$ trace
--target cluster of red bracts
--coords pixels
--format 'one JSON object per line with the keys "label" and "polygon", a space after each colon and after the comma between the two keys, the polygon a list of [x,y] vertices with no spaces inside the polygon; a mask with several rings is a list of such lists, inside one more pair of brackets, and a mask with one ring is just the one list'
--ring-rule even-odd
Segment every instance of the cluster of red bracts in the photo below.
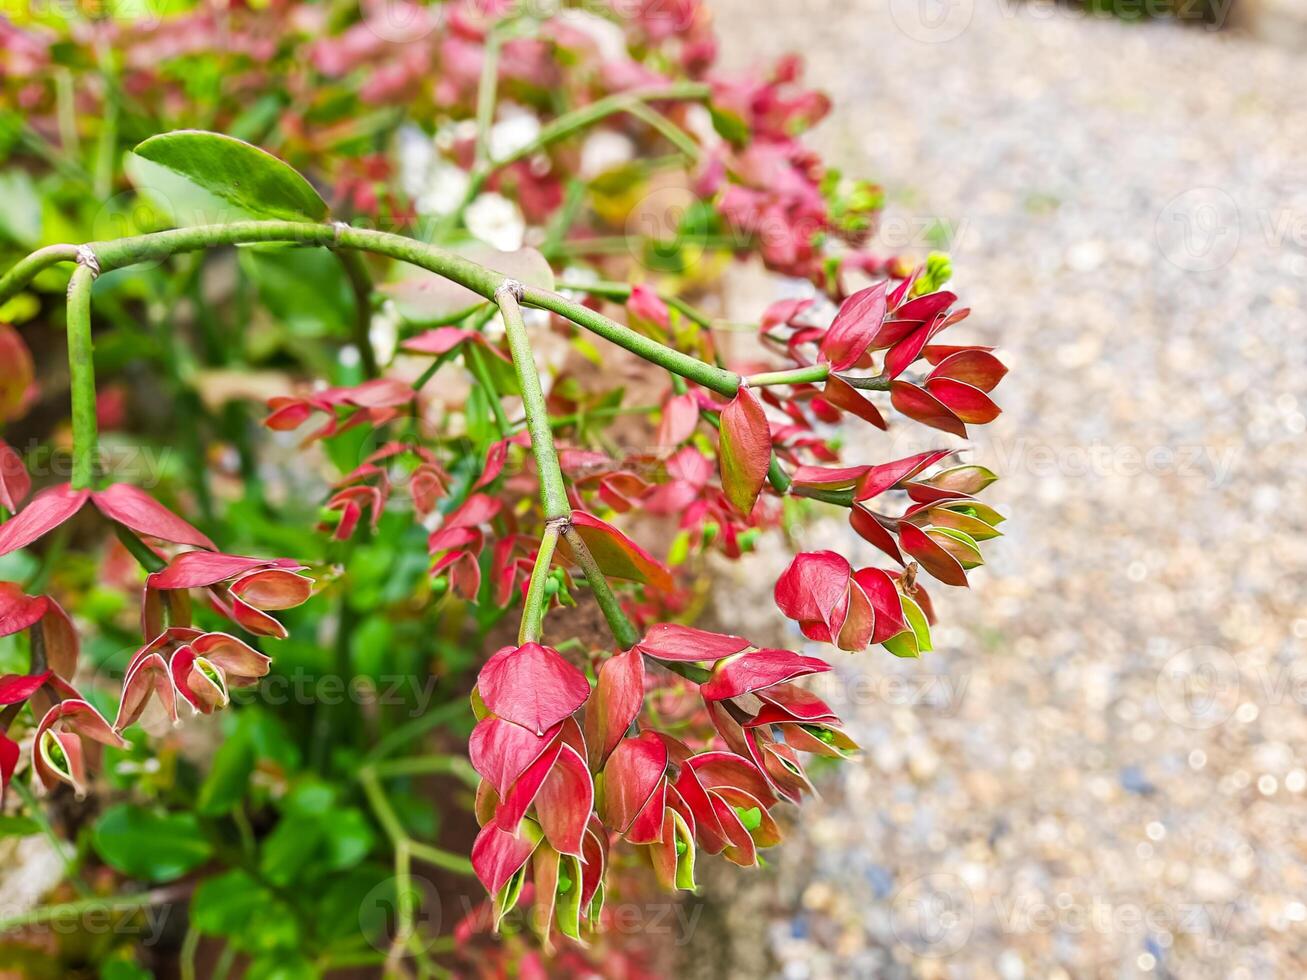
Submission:
{"label": "cluster of red bracts", "polygon": [[[969,309],[952,309],[957,295],[945,290],[912,297],[913,276],[891,289],[883,281],[851,295],[840,307],[827,328],[807,320],[816,302],[811,299],[783,301],[772,306],[763,317],[760,329],[762,339],[801,366],[817,362],[830,364],[832,375],[820,393],[810,387],[799,394],[814,401],[814,413],[824,421],[836,421],[840,412],[852,413],[883,429],[885,422],[874,405],[838,375],[852,370],[873,368],[873,355],[884,351],[876,379],[889,390],[893,407],[904,415],[927,425],[965,438],[967,424],[991,423],[1001,412],[989,395],[1008,371],[986,346],[944,346],[931,342],[942,331],[966,319]],[[916,383],[902,379],[904,372],[922,358],[933,368]],[[803,427],[808,421],[799,414],[795,423]]]}
{"label": "cluster of red bracts", "polygon": [[[44,491],[0,528],[0,556],[28,545],[77,514],[90,501],[103,516],[147,538],[204,550],[185,551],[147,578],[142,605],[142,630],[148,642],[128,661],[117,716],[112,726],[73,686],[80,646],[72,621],[55,600],[45,596],[27,596],[13,583],[0,583],[0,637],[28,631],[35,661],[45,668],[31,674],[0,677],[0,698],[6,730],[25,702],[40,718],[33,739],[32,762],[36,775],[47,790],[62,782],[83,793],[88,768],[104,745],[123,747],[122,731],[139,720],[152,699],[157,699],[169,720],[177,722],[179,698],[199,713],[210,713],[228,704],[230,688],[251,685],[268,672],[270,659],[236,637],[223,632],[207,632],[191,627],[190,590],[205,589],[212,608],[246,631],[259,636],[285,638],[286,628],[268,613],[301,605],[314,588],[302,565],[290,559],[262,559],[220,554],[205,536],[135,487],[118,484],[101,491],[75,490],[66,484]],[[0,731],[0,791],[9,783],[21,754],[18,743]]]}
{"label": "cluster of red bracts", "polygon": [[[620,839],[642,850],[664,888],[693,890],[696,853],[718,854],[744,867],[757,864],[757,850],[778,844],[781,835],[771,810],[781,799],[796,801],[810,788],[798,753],[838,756],[857,747],[840,728],[838,718],[821,699],[790,682],[829,669],[825,662],[784,650],[758,649],[741,637],[667,624],[653,627],[639,644],[602,662],[593,688],[583,672],[551,648],[534,643],[500,649],[482,668],[473,702],[480,719],[469,744],[471,761],[482,778],[476,809],[482,828],[471,853],[475,870],[492,897],[496,922],[518,902],[528,878],[534,883],[536,928],[546,937],[554,926],[563,935],[578,939],[583,924],[599,924],[609,847]],[[665,732],[637,728],[646,693],[645,662],[713,665],[698,690],[727,749],[696,750]]]}
{"label": "cluster of red bracts", "polygon": [[[974,464],[950,467],[925,480],[916,479],[921,472],[952,454],[946,450],[936,450],[875,466],[831,468],[805,465],[793,473],[795,487],[851,491],[850,524],[857,533],[901,565],[906,565],[905,554],[918,562],[932,576],[948,585],[967,586],[967,571],[983,564],[979,543],[1000,535],[997,527],[1005,517],[974,497],[997,478],[989,469]],[[897,518],[872,509],[870,502],[893,490],[905,491],[910,504]]]}

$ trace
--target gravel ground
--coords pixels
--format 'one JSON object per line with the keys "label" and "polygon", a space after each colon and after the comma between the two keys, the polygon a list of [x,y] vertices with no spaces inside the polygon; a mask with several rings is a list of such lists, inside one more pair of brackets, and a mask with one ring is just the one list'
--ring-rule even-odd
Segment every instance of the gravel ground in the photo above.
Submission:
{"label": "gravel ground", "polygon": [[[1003,418],[975,431],[974,456],[1004,476],[987,494],[1011,517],[969,594],[937,588],[937,651],[912,664],[870,654],[844,659],[827,690],[866,752],[829,781],[766,874],[717,876],[708,892],[735,909],[727,974],[795,977],[1282,977],[1307,971],[1307,851],[1300,829],[1307,798],[1307,457],[1304,453],[1307,345],[1307,102],[1301,97],[1302,55],[1249,40],[1161,23],[1130,25],[1016,0],[718,0],[727,61],[743,67],[795,47],[807,52],[811,80],[831,94],[836,108],[817,139],[836,166],[883,181],[892,204],[884,238],[890,249],[950,248],[957,291],[974,310],[967,336],[1001,346],[1012,371],[998,391]],[[776,620],[763,586],[774,577],[750,572],[720,611],[728,624],[759,631]],[[871,551],[834,520],[805,531],[804,547],[835,546],[868,561]],[[878,458],[909,447],[906,436],[868,443]],[[774,962],[763,964],[762,922]],[[773,297],[745,295],[751,309]]]}

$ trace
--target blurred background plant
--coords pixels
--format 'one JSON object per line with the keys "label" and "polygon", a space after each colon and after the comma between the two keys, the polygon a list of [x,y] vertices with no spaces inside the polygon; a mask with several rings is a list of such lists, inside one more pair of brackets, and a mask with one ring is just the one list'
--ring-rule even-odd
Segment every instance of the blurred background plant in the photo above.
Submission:
{"label": "blurred background plant", "polygon": [[[319,504],[381,449],[370,426],[347,427],[300,453],[292,436],[265,429],[263,403],[311,378],[354,386],[394,359],[389,375],[426,383],[432,360],[395,353],[405,339],[440,324],[482,328],[490,312],[470,294],[383,264],[344,263],[322,248],[192,253],[104,274],[96,284],[98,401],[105,469],[174,505],[230,554],[292,554],[313,568],[320,595],[283,616],[292,638],[277,643],[272,675],[230,713],[105,754],[107,792],[84,801],[60,794],[48,812],[11,792],[0,827],[9,854],[0,965],[31,976],[190,974],[296,976],[396,962],[392,943],[410,862],[418,870],[418,928],[398,954],[423,974],[544,970],[524,923],[491,942],[477,914],[481,891],[467,875],[475,778],[462,753],[473,719],[465,701],[484,652],[501,644],[503,609],[467,602],[453,570],[432,576],[426,529],[403,507],[359,513],[348,493],[326,511]],[[179,217],[166,195],[140,195],[123,168],[132,147],[158,132],[187,127],[220,131],[266,147],[308,175],[340,220],[448,245],[529,283],[570,285],[595,303],[626,304],[629,322],[711,360],[732,331],[712,291],[733,258],[808,284],[795,292],[837,302],[869,276],[908,276],[910,264],[863,249],[882,203],[878,187],[828,169],[801,137],[829,108],[789,58],[749,79],[719,77],[711,18],[696,0],[538,9],[496,0],[440,3],[158,3],[71,8],[39,5],[0,20],[0,266],[46,244],[110,239],[169,227]],[[134,649],[141,577],[127,552],[79,523],[59,530],[41,551],[0,558],[0,577],[55,596],[77,596],[87,697],[112,717],[113,692]],[[0,308],[3,433],[41,486],[61,480],[69,450],[62,328],[67,270],[49,269]],[[560,334],[540,351],[556,368],[549,403],[569,444],[615,455],[650,445],[661,387],[586,343]],[[492,451],[520,457],[498,395],[513,393],[495,358],[472,352],[469,373],[447,365],[411,408],[413,429],[455,450],[445,514],[472,497]],[[692,618],[706,591],[697,556],[709,548],[735,558],[751,549],[757,531],[726,528],[672,542],[680,616]],[[609,976],[655,970],[668,951],[622,931],[585,954]],[[0,674],[27,671],[22,640],[0,639]],[[579,648],[604,643],[580,610],[573,630]],[[647,877],[633,868],[616,897],[644,895]],[[596,487],[610,508],[622,510],[622,485]],[[491,555],[470,555],[491,583]],[[568,951],[549,970],[579,970]],[[417,481],[389,488],[418,497]]]}

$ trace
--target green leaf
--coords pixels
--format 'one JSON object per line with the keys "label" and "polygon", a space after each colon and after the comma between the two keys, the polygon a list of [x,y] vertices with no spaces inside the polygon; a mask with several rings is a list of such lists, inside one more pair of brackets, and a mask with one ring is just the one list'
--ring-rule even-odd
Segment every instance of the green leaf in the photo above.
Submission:
{"label": "green leaf", "polygon": [[153,980],[153,974],[132,960],[124,959],[113,959],[102,964],[99,970],[100,980]]}
{"label": "green leaf", "polygon": [[233,945],[243,950],[266,950],[296,945],[298,938],[298,929],[290,909],[270,891],[243,871],[235,870],[202,882],[194,893],[190,907],[191,920],[200,931],[206,934],[229,937]]}
{"label": "green leaf", "polygon": [[322,248],[275,248],[271,249],[241,249],[239,255],[242,272],[256,285],[261,303],[272,316],[275,323],[293,338],[310,339],[346,336],[355,316],[355,302],[343,267],[337,256]]}
{"label": "green leaf", "polygon": [[748,126],[744,119],[734,112],[715,106],[710,106],[710,115],[713,128],[724,139],[736,146],[741,146],[748,141],[750,134]]}
{"label": "green leaf", "polygon": [[0,172],[0,237],[25,248],[34,248],[40,241],[42,230],[42,218],[40,196],[30,176],[24,171],[15,168]]}
{"label": "green leaf", "polygon": [[928,621],[922,608],[911,598],[905,595],[901,597],[902,606],[905,618],[912,630],[919,650],[925,653],[933,650]]}
{"label": "green leaf", "polygon": [[177,878],[208,860],[211,855],[211,845],[201,834],[196,817],[190,813],[162,813],[129,804],[120,804],[106,810],[94,824],[92,840],[97,853],[112,867],[130,876],[152,881],[165,881]]}
{"label": "green leaf", "polygon": [[317,980],[321,975],[311,962],[297,953],[279,952],[275,954],[255,958],[244,975],[246,980]]}
{"label": "green leaf", "polygon": [[124,166],[133,183],[166,210],[178,225],[188,226],[254,219],[274,219],[312,222],[325,220],[328,209],[325,201],[302,175],[274,156],[246,142],[216,133],[193,130],[182,130],[154,136],[137,145],[133,153],[127,155]]}
{"label": "green leaf", "polygon": [[15,836],[31,836],[41,832],[40,824],[30,818],[13,815],[0,816],[0,838]]}
{"label": "green leaf", "polygon": [[333,870],[345,870],[355,866],[365,858],[373,847],[376,839],[368,820],[361,810],[353,807],[337,809],[329,816],[327,826],[327,848],[326,865]]}
{"label": "green leaf", "polygon": [[199,813],[206,816],[219,816],[227,813],[242,799],[248,788],[255,761],[254,751],[249,739],[238,733],[223,742],[215,754],[212,767],[199,792],[196,807]]}
{"label": "green leaf", "polygon": [[949,527],[931,527],[926,533],[933,538],[961,564],[964,569],[970,569],[983,565],[983,558],[975,539],[964,531]]}
{"label": "green leaf", "polygon": [[282,820],[263,843],[260,867],[263,874],[270,882],[281,885],[289,884],[317,853],[322,842],[326,818],[302,816],[290,816]]}

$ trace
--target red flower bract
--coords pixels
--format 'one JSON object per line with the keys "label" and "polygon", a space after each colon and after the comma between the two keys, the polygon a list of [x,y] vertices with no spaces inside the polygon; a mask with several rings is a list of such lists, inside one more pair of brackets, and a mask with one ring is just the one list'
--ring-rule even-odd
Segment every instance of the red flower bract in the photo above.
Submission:
{"label": "red flower bract", "polygon": [[567,662],[554,649],[535,643],[528,643],[521,647],[503,647],[487,661],[478,675],[478,690],[482,700],[492,712],[539,735],[576,711],[589,697],[590,687],[581,671]]}
{"label": "red flower bract", "polygon": [[214,550],[214,544],[196,529],[163,507],[137,487],[124,484],[114,484],[102,491],[76,490],[68,483],[48,489],[37,495],[25,508],[9,521],[0,526],[0,556],[25,547],[73,517],[89,499],[103,515],[138,533],[173,543]]}

